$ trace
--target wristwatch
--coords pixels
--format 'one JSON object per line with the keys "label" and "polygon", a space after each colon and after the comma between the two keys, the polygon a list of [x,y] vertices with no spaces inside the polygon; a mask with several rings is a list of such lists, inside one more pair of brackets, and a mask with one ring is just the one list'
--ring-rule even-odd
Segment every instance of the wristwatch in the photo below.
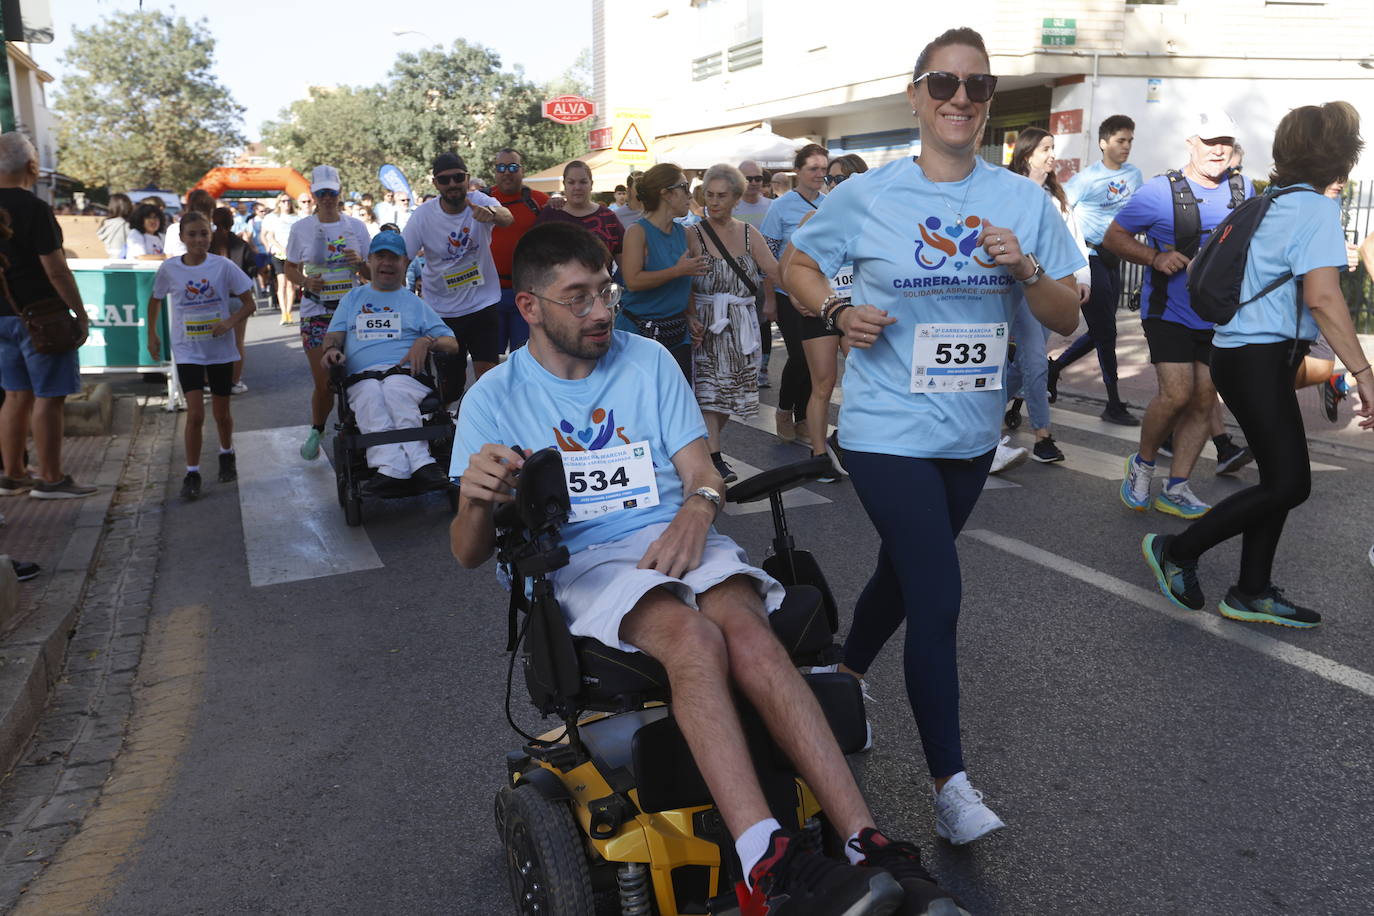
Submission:
{"label": "wristwatch", "polygon": [[1044,274],[1044,270],[1037,258],[1033,253],[1026,253],[1025,256],[1031,263],[1034,269],[1030,276],[1017,282],[1027,287],[1035,284],[1040,278]]}
{"label": "wristwatch", "polygon": [[696,496],[700,496],[711,502],[718,512],[722,508],[723,504],[722,495],[715,489],[708,487],[700,487],[694,491],[691,495]]}

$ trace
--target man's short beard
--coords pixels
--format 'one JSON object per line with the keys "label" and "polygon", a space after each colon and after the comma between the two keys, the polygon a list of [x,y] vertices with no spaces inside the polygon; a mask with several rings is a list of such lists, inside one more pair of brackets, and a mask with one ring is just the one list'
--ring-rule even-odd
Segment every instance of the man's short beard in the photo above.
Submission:
{"label": "man's short beard", "polygon": [[570,331],[545,323],[543,329],[553,347],[565,355],[579,359],[598,359],[609,350],[612,337],[608,335],[606,343],[595,343],[586,339],[578,329]]}

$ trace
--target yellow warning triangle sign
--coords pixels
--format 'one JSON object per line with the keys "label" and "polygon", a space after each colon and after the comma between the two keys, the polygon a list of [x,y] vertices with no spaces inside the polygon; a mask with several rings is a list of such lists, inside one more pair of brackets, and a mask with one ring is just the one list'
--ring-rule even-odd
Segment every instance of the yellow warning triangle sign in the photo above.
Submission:
{"label": "yellow warning triangle sign", "polygon": [[635,123],[632,122],[619,144],[617,146],[617,150],[621,152],[647,152],[647,146]]}

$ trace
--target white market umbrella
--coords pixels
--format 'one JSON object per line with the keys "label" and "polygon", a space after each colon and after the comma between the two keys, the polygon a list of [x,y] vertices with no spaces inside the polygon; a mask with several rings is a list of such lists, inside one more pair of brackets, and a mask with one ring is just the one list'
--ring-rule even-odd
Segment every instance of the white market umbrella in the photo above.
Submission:
{"label": "white market umbrella", "polygon": [[791,168],[795,152],[810,141],[806,139],[789,139],[760,127],[731,136],[717,138],[671,152],[672,160],[682,168],[691,169],[704,169],[721,162],[735,165],[746,159],[754,160],[763,168],[783,169]]}

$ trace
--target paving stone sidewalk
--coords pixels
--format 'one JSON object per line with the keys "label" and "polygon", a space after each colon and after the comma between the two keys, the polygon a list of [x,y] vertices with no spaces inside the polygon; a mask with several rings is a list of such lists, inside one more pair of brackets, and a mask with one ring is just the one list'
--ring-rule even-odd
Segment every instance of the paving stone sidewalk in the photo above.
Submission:
{"label": "paving stone sidewalk", "polygon": [[0,785],[0,912],[8,912],[55,851],[76,831],[87,812],[96,804],[122,744],[132,704],[132,689],[143,647],[160,546],[164,492],[177,416],[164,411],[155,399],[141,399],[139,426],[112,500],[103,535],[94,558],[62,674],[36,732],[18,764]]}

